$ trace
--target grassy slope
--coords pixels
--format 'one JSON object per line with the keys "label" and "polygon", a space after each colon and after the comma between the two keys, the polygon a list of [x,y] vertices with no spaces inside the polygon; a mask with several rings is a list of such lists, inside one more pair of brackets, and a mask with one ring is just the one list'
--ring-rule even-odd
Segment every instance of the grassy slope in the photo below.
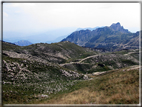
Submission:
{"label": "grassy slope", "polygon": [[57,104],[138,104],[139,102],[139,71],[138,69],[134,70],[130,70],[128,71],[125,69],[119,69],[121,70],[113,71],[110,73],[94,77],[93,80],[87,81],[82,81],[78,82],[74,87],[73,86],[70,93],[66,93],[48,101],[44,101],[40,103]]}

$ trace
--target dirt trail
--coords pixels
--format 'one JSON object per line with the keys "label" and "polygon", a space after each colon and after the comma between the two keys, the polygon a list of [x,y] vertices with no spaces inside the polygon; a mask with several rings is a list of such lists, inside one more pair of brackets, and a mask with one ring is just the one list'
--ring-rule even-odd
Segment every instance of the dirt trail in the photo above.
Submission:
{"label": "dirt trail", "polygon": [[138,53],[136,52],[130,52],[128,53],[123,55],[129,55],[133,53]]}
{"label": "dirt trail", "polygon": [[139,69],[141,67],[138,65],[134,65],[136,66],[130,66],[129,70],[128,68],[127,71],[128,71],[136,69]]}
{"label": "dirt trail", "polygon": [[80,63],[85,60],[91,58],[96,57],[102,55],[100,54],[96,55],[89,56],[80,60],[79,63]]}
{"label": "dirt trail", "polygon": [[140,66],[139,65],[135,65],[133,66],[129,66],[129,68],[125,68],[117,69],[107,71],[99,72],[95,72],[91,74],[95,76],[96,76],[108,73],[109,72],[121,70],[122,71],[128,71],[138,69],[140,69]]}
{"label": "dirt trail", "polygon": [[[103,54],[99,54],[95,55],[89,56],[88,57],[81,59],[80,58],[78,62],[72,62],[61,64],[59,65],[61,66],[73,64],[89,64],[87,63],[81,63],[85,60],[87,60],[87,59],[96,57],[101,55]],[[137,53],[135,52],[130,52],[126,54],[123,55],[129,55],[133,53]]]}
{"label": "dirt trail", "polygon": [[88,57],[81,59],[80,58],[78,62],[72,62],[61,64],[59,65],[62,66],[72,64],[89,64],[87,63],[80,63],[87,59],[99,56],[100,55],[102,54],[98,54],[96,55],[88,56]]}

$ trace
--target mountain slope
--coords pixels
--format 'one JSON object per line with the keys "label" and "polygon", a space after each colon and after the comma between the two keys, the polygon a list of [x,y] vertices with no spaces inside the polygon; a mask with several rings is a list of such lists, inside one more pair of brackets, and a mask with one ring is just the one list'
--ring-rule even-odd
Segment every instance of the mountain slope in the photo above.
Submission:
{"label": "mountain slope", "polygon": [[[34,101],[40,101],[44,99],[48,99],[53,97],[57,94],[67,90],[73,86],[77,81],[78,80],[88,79],[88,76],[85,76],[85,75],[63,67],[59,66],[60,60],[61,59],[63,59],[61,54],[66,55],[70,55],[67,57],[72,57],[72,54],[76,54],[81,53],[86,51],[87,50],[83,48],[76,45],[72,43],[66,44],[64,44],[64,42],[57,44],[35,44],[28,46],[23,47],[13,44],[5,42],[3,42],[3,51],[2,55],[3,59],[2,68],[2,74],[3,94],[2,98],[3,100],[3,104],[27,103],[31,103]],[[68,51],[70,50],[64,50],[69,48],[68,47],[68,46],[72,46],[72,48],[76,47],[77,50],[73,50],[73,49],[69,52]],[[56,55],[56,52],[58,52],[61,51],[60,55]],[[63,52],[65,51],[66,53]],[[77,57],[79,56],[74,56]]]}
{"label": "mountain slope", "polygon": [[6,55],[12,56],[16,58],[17,57],[21,57],[29,59],[35,59],[40,61],[42,58],[42,61],[46,62],[55,63],[63,63],[69,60],[70,59],[74,59],[83,57],[87,55],[94,54],[96,54],[96,52],[92,51],[76,45],[74,43],[68,42],[62,42],[49,44],[45,43],[40,43],[34,44],[27,46],[21,47],[7,43],[4,42],[3,49],[3,53],[8,54]]}
{"label": "mountain slope", "polygon": [[139,69],[138,71],[139,66],[132,66],[132,67],[115,70],[111,70],[111,71],[104,73],[106,74],[100,75],[92,76],[92,80],[86,81],[81,81],[74,85],[72,91],[71,91],[68,93],[64,93],[64,94],[50,100],[46,100],[41,103],[48,104],[85,104],[88,106],[96,106],[96,104],[113,104],[109,106],[113,106],[116,104],[121,106],[124,104],[135,104],[135,106],[140,103],[139,100]]}
{"label": "mountain slope", "polygon": [[[71,34],[66,38],[61,41],[69,41],[74,43],[80,46],[95,48],[100,48],[104,49],[108,51],[114,51],[124,49],[128,46],[130,41],[133,42],[133,39],[134,41],[139,43],[139,40],[134,38],[138,38],[139,34],[138,32],[134,33],[129,32],[128,30],[123,28],[124,27],[119,24],[121,23],[115,23],[117,24],[113,24],[109,27],[97,28],[97,29],[92,31],[88,30],[84,30],[76,31]],[[130,45],[132,46],[127,49],[131,48],[138,49],[138,45],[133,43],[133,45]],[[123,46],[123,45],[128,45],[124,47]]]}
{"label": "mountain slope", "polygon": [[90,30],[79,30],[81,31],[76,31],[69,35],[67,38],[62,40],[63,41],[69,41],[74,43],[80,46],[85,46],[85,45],[90,38],[91,40],[92,35],[93,36]]}

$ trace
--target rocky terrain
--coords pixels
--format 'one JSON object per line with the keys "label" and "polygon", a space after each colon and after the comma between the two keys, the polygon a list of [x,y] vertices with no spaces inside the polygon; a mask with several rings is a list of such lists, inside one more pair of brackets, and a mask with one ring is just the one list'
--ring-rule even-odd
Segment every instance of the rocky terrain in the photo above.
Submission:
{"label": "rocky terrain", "polygon": [[[89,56],[87,57],[82,59],[78,59],[76,62],[72,62],[68,63],[60,64],[60,66],[80,72],[85,73],[91,73],[101,71],[101,72],[104,71],[116,69],[118,69],[129,66],[134,65],[138,65],[139,63],[139,50],[132,50],[134,49],[127,51],[125,50],[117,52],[111,53],[103,53],[95,55]],[[134,54],[135,56],[135,57],[133,56]],[[126,52],[125,54],[123,53]]]}

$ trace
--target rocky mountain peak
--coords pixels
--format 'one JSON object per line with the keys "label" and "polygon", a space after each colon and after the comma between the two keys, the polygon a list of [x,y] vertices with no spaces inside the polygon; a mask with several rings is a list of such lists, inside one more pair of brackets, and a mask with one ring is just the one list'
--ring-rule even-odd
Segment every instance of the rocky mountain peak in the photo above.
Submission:
{"label": "rocky mountain peak", "polygon": [[121,25],[118,21],[117,23],[113,23],[110,27],[111,29],[115,31],[119,31],[123,33],[130,33],[128,30],[123,28],[123,26],[121,26]]}
{"label": "rocky mountain peak", "polygon": [[119,22],[115,24],[114,22],[110,27],[111,28],[114,30],[119,30],[123,28],[123,26],[121,26]]}

